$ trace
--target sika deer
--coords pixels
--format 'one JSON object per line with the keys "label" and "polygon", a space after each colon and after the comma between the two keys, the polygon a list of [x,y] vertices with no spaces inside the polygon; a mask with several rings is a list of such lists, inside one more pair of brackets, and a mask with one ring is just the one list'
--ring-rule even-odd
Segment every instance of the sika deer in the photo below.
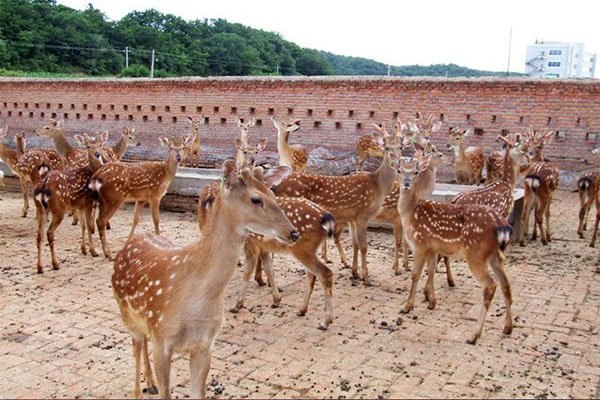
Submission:
{"label": "sika deer", "polygon": [[278,120],[273,117],[271,119],[278,132],[278,141],[277,145],[280,158],[279,164],[283,166],[287,166],[291,167],[293,171],[302,173],[306,171],[308,158],[309,157],[307,149],[302,145],[299,144],[289,145],[289,134],[299,129],[299,125],[300,120],[296,120],[286,123]]}
{"label": "sika deer", "polygon": [[86,166],[74,169],[68,169],[61,171],[50,171],[36,186],[34,192],[38,226],[37,241],[38,256],[37,261],[37,273],[43,273],[42,256],[42,247],[43,233],[48,214],[52,214],[52,220],[47,232],[47,238],[51,252],[53,269],[59,270],[59,263],[56,257],[54,242],[54,233],[59,226],[67,211],[76,211],[81,221],[86,221],[81,223],[81,253],[87,255],[85,237],[87,228],[87,237],[91,256],[97,256],[92,238],[93,218],[93,201],[91,192],[88,186],[91,176],[102,164],[102,155],[101,148],[108,138],[108,131],[97,137],[89,137],[86,133],[83,141],[87,148],[89,161]]}
{"label": "sika deer", "polygon": [[77,168],[86,166],[88,162],[88,155],[86,151],[71,146],[63,132],[62,127],[63,129],[62,121],[58,121],[51,119],[50,125],[46,125],[36,130],[35,133],[40,136],[48,137],[52,139],[58,153],[65,160],[65,168]]}
{"label": "sika deer", "polygon": [[[584,238],[583,231],[587,229],[587,221],[589,213],[594,203],[596,204],[596,209],[597,213],[600,213],[600,201],[598,189],[600,182],[600,169],[599,167],[586,171],[580,175],[577,182],[580,204],[578,233],[580,238]],[[592,151],[592,164],[597,164],[600,160],[600,152],[595,147]]]}
{"label": "sika deer", "polygon": [[358,280],[358,252],[361,252],[362,277],[365,284],[370,285],[366,256],[367,248],[367,222],[379,209],[383,204],[386,196],[392,188],[395,177],[395,171],[390,167],[387,152],[402,147],[396,134],[389,136],[383,127],[373,124],[380,132],[374,134],[377,140],[385,150],[386,154],[379,168],[374,172],[367,172],[345,176],[324,176],[301,173],[295,173],[273,188],[277,196],[303,197],[324,208],[334,216],[336,223],[350,223],[353,240],[354,255],[352,267],[352,277]]}
{"label": "sika deer", "polygon": [[188,157],[195,157],[195,165],[192,161],[192,166],[198,167],[200,163],[200,156],[201,140],[200,127],[205,121],[201,118],[196,118],[188,117],[188,121],[192,124],[192,141],[186,146],[185,150],[182,154],[182,158],[181,165],[185,167]]}
{"label": "sika deer", "polygon": [[[24,180],[26,179],[20,175],[20,171],[17,169],[17,165],[20,153],[19,151],[10,149],[0,140],[0,159],[18,176],[21,184],[23,195],[24,200],[24,204],[22,212],[23,217],[26,217],[28,208],[28,181]],[[4,126],[0,132],[0,139],[2,139],[8,136],[8,126]],[[17,140],[17,150],[19,147],[19,143]],[[20,152],[24,152],[24,148],[22,148]],[[22,145],[24,146],[24,142]]]}
{"label": "sika deer", "polygon": [[[531,211],[533,208],[535,220],[533,227],[532,241],[537,239],[537,229],[539,226],[541,239],[543,245],[547,245],[551,240],[550,231],[550,207],[554,193],[558,185],[560,178],[560,171],[555,163],[544,161],[543,148],[552,141],[554,132],[544,132],[541,136],[537,136],[530,127],[529,144],[530,149],[533,149],[533,162],[525,173],[524,184],[525,188],[522,221],[522,228],[519,241],[521,246],[526,246],[525,237],[528,233],[528,222]],[[545,218],[546,228],[544,229],[543,224]],[[593,246],[594,237],[590,246]]]}
{"label": "sika deer", "polygon": [[372,135],[362,135],[356,142],[356,148],[358,153],[357,162],[357,167],[356,171],[358,172],[362,171],[363,164],[367,157],[374,157],[383,158],[385,154],[380,145],[373,139]]}
{"label": "sika deer", "polygon": [[99,199],[99,211],[97,223],[104,254],[107,258],[113,259],[106,238],[106,224],[124,202],[135,202],[135,213],[129,237],[131,238],[140,219],[141,213],[146,203],[149,201],[156,234],[160,234],[159,225],[160,221],[159,210],[160,201],[164,195],[170,183],[176,175],[178,163],[181,159],[181,153],[184,148],[192,139],[188,137],[160,137],[160,143],[169,149],[169,158],[163,162],[142,162],[132,163],[114,162],[106,164],[97,170],[90,180],[90,187]]}
{"label": "sika deer", "polygon": [[428,201],[419,199],[416,192],[416,183],[424,171],[429,167],[430,157],[415,158],[407,162],[392,153],[391,158],[393,166],[398,170],[398,181],[400,188],[398,207],[404,230],[404,237],[413,249],[415,263],[412,275],[412,282],[410,294],[402,312],[407,313],[413,309],[417,285],[425,262],[428,267],[428,278],[425,289],[425,296],[432,310],[436,304],[433,281],[438,254],[449,255],[464,253],[470,270],[479,283],[483,286],[484,299],[476,330],[467,341],[473,345],[481,335],[486,315],[494,295],[496,287],[487,269],[489,265],[500,282],[506,306],[506,315],[504,333],[511,334],[513,326],[511,311],[512,298],[510,284],[503,267],[505,257],[504,253],[510,241],[511,228],[506,220],[490,207],[479,205],[458,205]]}
{"label": "sika deer", "polygon": [[[317,277],[324,288],[325,310],[325,318],[323,323],[319,324],[319,329],[326,330],[333,319],[333,273],[318,258],[316,254],[317,250],[326,239],[333,236],[335,225],[334,217],[322,208],[308,200],[301,198],[277,197],[277,202],[293,225],[298,229],[300,235],[297,241],[290,245],[283,244],[273,239],[254,234],[250,234],[244,246],[244,251],[246,259],[242,286],[235,306],[230,310],[237,313],[243,306],[250,276],[258,265],[259,258],[265,271],[272,290],[273,300],[272,307],[277,307],[281,300],[277,286],[274,281],[274,277],[272,269],[272,253],[290,253],[303,264],[307,271],[307,284],[302,307],[298,311],[299,316],[305,315],[308,309],[308,305],[314,286]],[[272,181],[269,171],[263,180],[262,168],[255,168],[255,178],[262,182],[268,187],[278,183]]]}
{"label": "sika deer", "polygon": [[466,130],[455,127],[451,131],[449,144],[446,145],[448,149],[454,148],[455,160],[454,168],[457,184],[478,185],[481,181],[484,162],[484,156],[482,151],[477,147],[472,146],[466,147],[465,138],[470,136],[473,132],[473,127]]}
{"label": "sika deer", "polygon": [[236,139],[236,146],[237,150],[236,155],[236,164],[240,169],[240,166],[244,164],[246,157],[244,157],[243,148],[249,148],[248,141],[248,132],[249,128],[255,126],[256,121],[253,117],[250,121],[244,122],[238,118],[237,125],[240,129],[240,135],[239,139],[243,145],[241,150],[237,143]]}
{"label": "sika deer", "polygon": [[431,142],[431,136],[435,133],[439,132],[444,121],[433,122],[435,117],[432,113],[426,120],[423,116],[421,112],[417,112],[417,118],[415,122],[409,122],[409,128],[405,135],[405,142],[411,142],[420,144],[423,148],[427,148],[427,144]]}
{"label": "sika deer", "polygon": [[233,275],[243,246],[249,232],[275,238],[282,243],[287,244],[297,239],[298,233],[278,205],[272,192],[253,177],[249,169],[244,169],[238,176],[233,160],[224,163],[223,193],[215,200],[206,224],[209,235],[201,235],[200,239],[184,247],[178,247],[165,238],[151,234],[137,235],[129,240],[115,258],[112,280],[113,291],[125,325],[132,335],[136,365],[134,398],[142,398],[140,380],[142,349],[146,366],[146,378],[149,388],[154,387],[147,349],[148,338],[152,343],[159,398],[170,398],[170,369],[173,352],[190,352],[191,398],[206,398],[206,379],[210,368],[212,348],[223,323],[223,308],[227,285]]}
{"label": "sika deer", "polygon": [[[120,161],[125,153],[128,147],[134,145],[138,147],[142,145],[135,135],[135,127],[124,127],[120,138],[114,147],[106,147],[105,149],[108,159],[107,161]],[[104,132],[107,134],[109,132]]]}

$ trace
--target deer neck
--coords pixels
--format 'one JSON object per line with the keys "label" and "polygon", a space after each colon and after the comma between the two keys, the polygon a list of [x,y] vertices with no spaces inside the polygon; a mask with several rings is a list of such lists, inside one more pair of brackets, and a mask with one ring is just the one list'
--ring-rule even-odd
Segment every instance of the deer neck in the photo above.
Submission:
{"label": "deer neck", "polygon": [[504,157],[503,177],[502,178],[503,181],[509,184],[513,190],[516,185],[517,169],[517,165],[516,161],[510,154],[510,149],[506,149],[506,153]]}
{"label": "deer neck", "polygon": [[289,138],[289,132],[285,132],[279,131],[278,136],[278,140],[277,144],[280,157],[280,165],[286,166],[293,167],[293,161],[289,144],[288,140]]}
{"label": "deer neck", "polygon": [[417,189],[415,191],[419,199],[427,198],[433,193],[435,186],[436,179],[437,167],[431,166],[425,170],[420,178],[415,184]]}
{"label": "deer neck", "polygon": [[88,151],[88,163],[87,168],[93,172],[94,172],[98,169],[103,165],[102,161],[95,157],[94,152],[95,151]]}
{"label": "deer neck", "polygon": [[244,129],[242,129],[240,133],[240,139],[245,146],[248,146],[248,131]]}
{"label": "deer neck", "polygon": [[544,161],[543,149],[539,148],[536,148],[534,151],[534,155],[532,159],[532,161],[536,162],[540,162]]}
{"label": "deer neck", "polygon": [[178,168],[178,163],[176,159],[176,152],[171,150],[169,156],[165,162],[165,168],[167,172],[167,176],[171,177],[175,176],[176,173]]}
{"label": "deer neck", "polygon": [[418,204],[418,198],[416,194],[416,181],[413,187],[409,190],[404,190],[402,187],[402,183],[400,179],[398,181],[399,186],[399,190],[398,211],[401,217],[403,226],[409,227],[408,221],[414,214]]}
{"label": "deer neck", "polygon": [[391,189],[396,178],[396,171],[390,166],[387,152],[385,152],[382,162],[376,171],[372,173],[372,175],[381,191],[386,195]]}
{"label": "deer neck", "polygon": [[120,139],[114,148],[113,148],[117,155],[118,160],[120,160],[126,151],[127,147],[127,143],[126,140],[125,135],[122,134]]}
{"label": "deer neck", "polygon": [[455,157],[457,161],[462,162],[465,158],[465,151],[467,146],[466,145],[464,141],[460,141],[459,145],[454,145],[453,148]]}
{"label": "deer neck", "polygon": [[20,157],[25,153],[26,147],[25,139],[22,137],[17,137],[15,141],[16,143],[16,152],[18,157]]}
{"label": "deer neck", "polygon": [[13,171],[18,157],[17,151],[11,149],[5,146],[5,144],[0,141],[0,157]]}
{"label": "deer neck", "polygon": [[73,148],[68,141],[66,137],[62,131],[58,131],[58,134],[53,136],[53,141],[58,153],[63,157],[66,157],[67,153]]}

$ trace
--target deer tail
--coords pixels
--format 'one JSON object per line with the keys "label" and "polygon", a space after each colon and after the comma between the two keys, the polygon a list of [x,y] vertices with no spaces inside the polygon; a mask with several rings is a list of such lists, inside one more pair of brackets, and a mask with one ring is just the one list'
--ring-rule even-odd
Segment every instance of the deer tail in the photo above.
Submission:
{"label": "deer tail", "polygon": [[327,234],[328,238],[333,238],[335,231],[335,218],[329,213],[325,213],[321,219],[321,225]]}
{"label": "deer tail", "polygon": [[494,233],[496,237],[498,244],[500,258],[504,260],[504,253],[510,242],[512,231],[512,227],[509,225],[502,225],[498,226],[494,229]]}
{"label": "deer tail", "polygon": [[38,186],[34,191],[34,197],[35,201],[39,203],[43,208],[45,210],[49,209],[48,208],[48,202],[50,197],[52,193],[50,189],[42,185],[43,186]]}

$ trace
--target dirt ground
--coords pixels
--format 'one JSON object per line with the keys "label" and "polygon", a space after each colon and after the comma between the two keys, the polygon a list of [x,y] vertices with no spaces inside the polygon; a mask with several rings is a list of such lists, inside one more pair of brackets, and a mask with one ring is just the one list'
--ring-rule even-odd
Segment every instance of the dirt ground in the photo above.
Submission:
{"label": "dirt ground", "polygon": [[[335,273],[334,322],[325,333],[316,328],[323,315],[323,299],[318,284],[307,317],[296,316],[305,285],[303,268],[289,256],[275,256],[275,272],[283,297],[280,308],[272,309],[269,289],[251,283],[245,309],[238,314],[226,313],[226,319],[216,343],[209,379],[209,395],[215,397],[284,398],[301,397],[370,398],[509,397],[564,398],[600,398],[600,271],[597,252],[576,236],[578,203],[575,193],[559,192],[553,204],[553,241],[545,248],[538,241],[525,248],[513,245],[509,250],[507,271],[513,287],[515,328],[511,337],[502,334],[504,305],[498,288],[480,341],[474,346],[464,342],[474,327],[483,294],[463,262],[454,262],[456,288],[448,288],[441,268],[436,277],[438,307],[428,311],[420,293],[413,313],[406,315],[398,314],[411,285],[408,272],[394,277],[391,267],[392,233],[385,231],[369,231],[369,259],[374,288],[352,282],[330,243],[331,267]],[[131,341],[123,325],[110,287],[111,263],[100,257],[93,258],[79,254],[78,229],[65,220],[58,231],[57,250],[62,269],[35,274],[35,211],[26,218],[20,218],[21,199],[17,193],[0,191],[0,248],[2,254],[0,284],[0,397],[89,397],[120,398],[132,395],[134,370]],[[163,232],[165,236],[181,245],[198,237],[195,214],[161,212]],[[175,358],[171,376],[174,397],[186,397],[190,390],[187,355]],[[120,209],[108,234],[114,251],[124,242],[132,219],[132,206]],[[227,304],[232,306],[241,280],[241,267],[228,288]],[[146,209],[138,232],[151,231],[151,219]],[[49,265],[49,248],[45,248],[44,258]],[[346,251],[350,243],[346,234]]]}

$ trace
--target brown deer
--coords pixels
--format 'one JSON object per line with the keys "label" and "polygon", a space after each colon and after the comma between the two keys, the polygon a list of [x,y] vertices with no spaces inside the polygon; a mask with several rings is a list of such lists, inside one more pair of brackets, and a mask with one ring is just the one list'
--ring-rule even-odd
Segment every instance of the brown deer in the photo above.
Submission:
{"label": "brown deer", "polygon": [[434,122],[435,116],[431,113],[426,120],[421,112],[417,112],[417,118],[415,122],[409,122],[409,128],[405,134],[405,142],[412,142],[420,144],[423,148],[427,148],[427,144],[431,142],[431,138],[433,134],[439,132],[442,126],[443,122],[442,120]]}
{"label": "brown deer", "polygon": [[200,126],[204,124],[204,118],[196,118],[188,117],[188,121],[192,124],[192,134],[191,136],[192,140],[186,147],[182,155],[181,165],[185,167],[187,162],[188,158],[194,157],[195,159],[195,163],[193,158],[191,165],[197,167],[200,165],[200,155],[201,141]]}
{"label": "brown deer", "polygon": [[254,117],[248,121],[245,122],[238,118],[237,125],[240,129],[240,134],[239,139],[243,145],[241,149],[237,144],[237,139],[236,142],[236,149],[237,147],[236,156],[236,164],[240,169],[240,166],[244,164],[246,158],[243,153],[243,148],[248,148],[248,132],[249,128],[255,126],[256,121]]}
{"label": "brown deer", "polygon": [[273,116],[271,120],[276,128],[278,133],[278,140],[277,145],[280,158],[279,163],[282,166],[287,166],[291,167],[293,171],[302,173],[306,171],[308,159],[309,155],[307,149],[302,145],[299,144],[289,145],[289,134],[299,129],[300,120],[294,120],[287,123],[278,120]]}
{"label": "brown deer", "polygon": [[[251,274],[258,266],[259,258],[265,271],[272,290],[273,300],[272,307],[277,307],[282,299],[274,280],[272,265],[272,253],[289,253],[304,265],[307,271],[307,284],[303,303],[297,314],[301,316],[305,315],[308,309],[308,305],[314,286],[317,277],[320,281],[324,290],[325,308],[325,320],[319,324],[319,329],[326,330],[333,320],[333,273],[319,259],[316,254],[317,250],[326,239],[333,236],[335,225],[334,217],[324,209],[308,200],[302,198],[278,197],[277,202],[288,218],[299,232],[299,239],[292,244],[283,244],[274,239],[252,234],[248,238],[244,246],[244,251],[246,260],[242,286],[235,306],[230,310],[237,313],[243,306]],[[255,177],[269,187],[276,183],[269,178],[270,173],[263,179],[261,168],[255,168]]]}
{"label": "brown deer", "polygon": [[373,139],[372,135],[362,135],[356,142],[356,148],[358,153],[357,162],[357,166],[356,171],[358,172],[362,171],[363,165],[367,157],[374,157],[383,158],[385,154],[380,145]]}
{"label": "brown deer", "polygon": [[472,127],[466,130],[456,127],[451,130],[449,142],[446,147],[449,149],[454,149],[455,161],[454,166],[456,181],[458,184],[477,185],[481,182],[484,160],[484,155],[480,148],[472,146],[467,146],[464,139],[468,137],[474,132]]}
{"label": "brown deer", "polygon": [[86,245],[86,229],[89,248],[91,256],[97,256],[92,238],[93,218],[93,201],[91,191],[88,187],[89,181],[94,171],[101,167],[103,153],[101,148],[108,139],[108,131],[97,137],[85,135],[83,141],[86,147],[89,159],[88,164],[83,167],[59,171],[55,170],[48,172],[35,187],[34,193],[38,224],[37,243],[38,256],[37,261],[37,273],[43,273],[42,254],[42,241],[46,221],[48,214],[53,217],[47,232],[47,238],[51,252],[53,270],[59,270],[59,265],[55,251],[54,236],[67,211],[74,211],[79,215],[79,219],[86,222],[81,224],[81,254],[87,254]]}
{"label": "brown deer", "polygon": [[[253,176],[249,169],[244,169],[238,176],[233,160],[224,163],[223,190],[222,195],[216,198],[206,224],[208,233],[189,245],[179,247],[162,237],[150,234],[138,235],[128,240],[115,258],[112,279],[113,292],[117,301],[123,321],[132,336],[136,367],[133,397],[142,398],[140,378],[142,351],[144,355],[147,383],[151,390],[154,385],[148,352],[148,338],[152,343],[154,364],[159,398],[171,398],[170,387],[170,368],[174,352],[190,353],[191,398],[206,398],[206,381],[210,366],[212,349],[223,322],[223,310],[227,286],[234,272],[243,246],[249,233],[272,237],[285,245],[298,239],[298,233],[278,205],[273,193]],[[287,174],[290,169],[284,168],[281,173]]]}
{"label": "brown deer", "polygon": [[278,196],[303,197],[322,207],[331,213],[335,219],[336,223],[349,223],[353,240],[353,255],[352,274],[353,278],[358,279],[358,252],[361,252],[362,279],[366,285],[370,284],[367,263],[367,223],[383,204],[386,196],[392,188],[395,177],[395,171],[390,167],[387,152],[401,147],[401,138],[396,135],[389,135],[383,126],[374,125],[378,132],[374,133],[374,137],[386,151],[386,155],[377,171],[344,176],[325,176],[300,173],[293,173],[280,184],[272,188]]}
{"label": "brown deer", "polygon": [[[121,136],[114,147],[105,147],[105,153],[107,154],[108,160],[106,161],[120,161],[125,153],[129,146],[141,146],[141,142],[137,138],[135,134],[135,127],[124,127],[122,131]],[[109,132],[104,132],[107,134]]]}
{"label": "brown deer", "polygon": [[39,128],[35,131],[37,135],[47,137],[53,140],[57,153],[65,160],[65,168],[77,168],[86,166],[88,162],[88,155],[86,151],[72,146],[68,141],[63,131],[63,122],[51,119],[49,124]]}
{"label": "brown deer", "polygon": [[436,304],[433,281],[438,254],[449,255],[464,253],[471,273],[483,287],[484,299],[475,332],[466,340],[473,345],[481,335],[487,313],[495,292],[496,286],[488,271],[488,265],[493,270],[501,285],[506,306],[506,315],[504,333],[511,334],[513,327],[511,308],[512,299],[510,284],[503,267],[505,257],[504,253],[510,241],[511,228],[506,220],[490,207],[479,205],[459,205],[440,203],[419,199],[416,192],[416,182],[429,166],[430,160],[428,156],[421,158],[413,158],[408,161],[391,154],[392,165],[398,172],[398,181],[400,188],[398,207],[402,220],[405,240],[410,244],[414,255],[414,265],[410,295],[401,312],[408,313],[413,309],[416,290],[425,263],[427,263],[428,277],[424,293],[430,309],[434,308]]}
{"label": "brown deer", "polygon": [[[528,233],[528,223],[530,214],[533,209],[535,220],[533,226],[532,240],[537,240],[537,229],[539,226],[541,240],[543,245],[547,245],[551,240],[550,229],[550,207],[553,197],[555,191],[558,186],[560,178],[560,171],[555,163],[547,161],[543,154],[544,147],[550,143],[554,136],[554,131],[549,132],[545,131],[540,135],[536,135],[532,128],[530,128],[528,142],[532,162],[529,167],[525,172],[524,187],[524,198],[522,220],[522,227],[519,241],[521,246],[526,246],[525,237]],[[546,225],[545,230],[543,226],[544,218]]]}
{"label": "brown deer", "polygon": [[[8,126],[4,126],[0,131],[0,159],[18,176],[20,181],[23,194],[24,202],[22,213],[23,217],[26,217],[28,208],[28,190],[27,186],[28,184],[20,174],[19,170],[17,168],[17,163],[20,155],[26,150],[23,147],[19,152],[19,141],[17,136],[17,150],[14,150],[6,146],[1,139],[8,137]],[[21,144],[24,146],[24,143]]]}
{"label": "brown deer", "polygon": [[124,202],[135,202],[135,213],[129,237],[131,238],[140,219],[142,210],[149,201],[156,234],[160,234],[159,223],[160,223],[159,208],[160,202],[177,171],[178,164],[181,160],[181,153],[184,148],[193,139],[189,137],[160,137],[160,144],[169,149],[169,158],[163,162],[140,162],[134,163],[112,162],[103,166],[96,171],[90,180],[90,187],[99,199],[99,212],[97,220],[97,224],[102,244],[104,254],[107,258],[113,259],[106,238],[106,224]]}
{"label": "brown deer", "polygon": [[[598,187],[600,184],[600,168],[597,167],[581,174],[578,178],[577,184],[580,203],[578,233],[580,238],[584,238],[583,231],[587,229],[587,221],[589,213],[593,205],[596,204],[596,212],[600,214],[600,200],[598,191]],[[600,162],[600,152],[595,147],[592,151],[592,158],[591,162],[596,165]]]}

